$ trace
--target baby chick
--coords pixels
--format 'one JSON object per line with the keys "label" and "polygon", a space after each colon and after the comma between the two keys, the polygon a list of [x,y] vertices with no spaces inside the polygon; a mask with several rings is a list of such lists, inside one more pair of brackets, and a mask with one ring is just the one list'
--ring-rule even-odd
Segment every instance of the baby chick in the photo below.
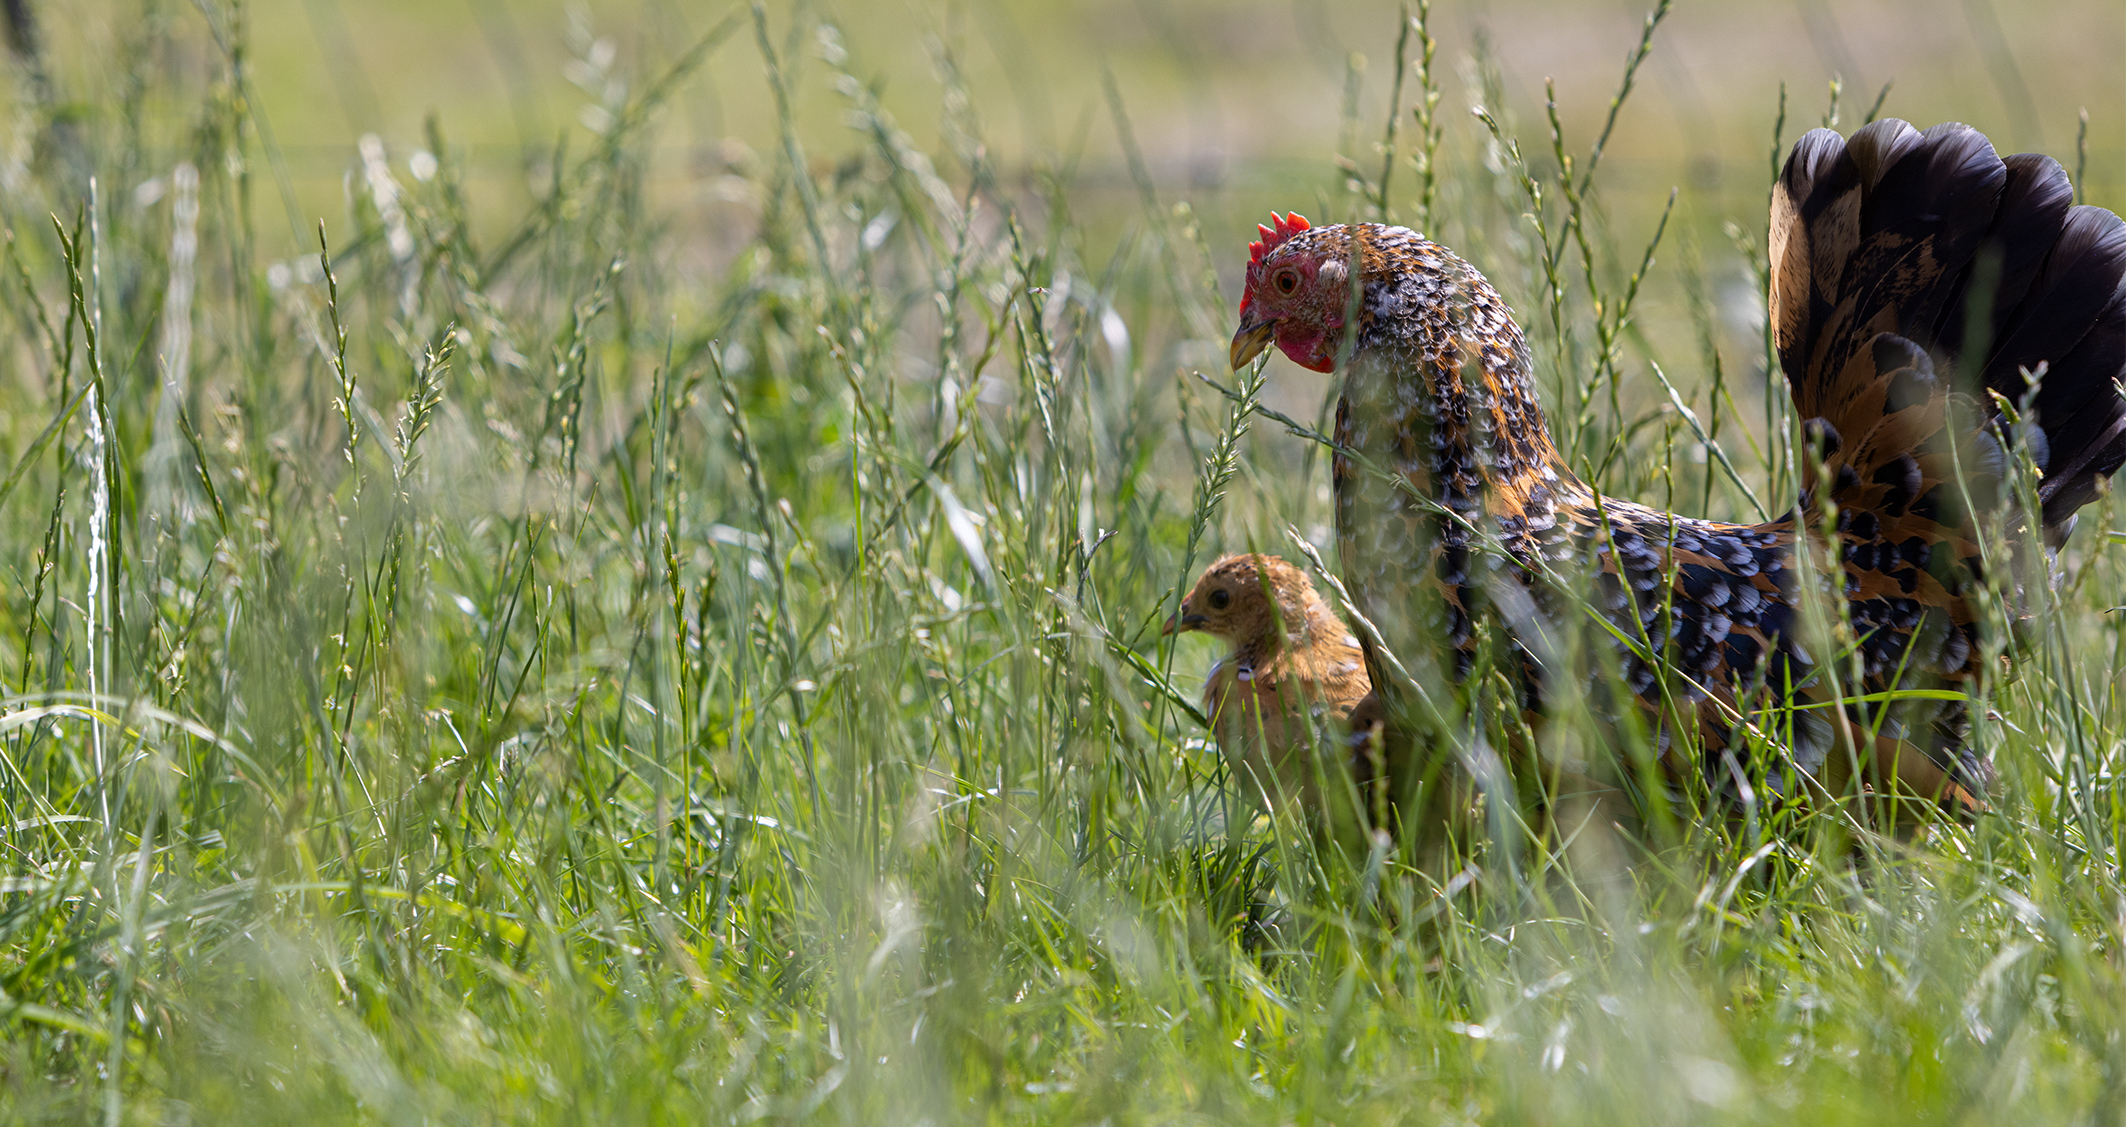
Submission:
{"label": "baby chick", "polygon": [[[1205,687],[1204,705],[1226,766],[1260,801],[1277,808],[1294,801],[1317,817],[1323,812],[1320,778],[1337,779],[1343,769],[1341,725],[1355,704],[1371,691],[1359,642],[1318,594],[1303,571],[1276,557],[1240,553],[1213,562],[1164,628],[1165,633],[1201,631],[1228,642],[1231,652],[1214,667]],[[1333,748],[1327,771],[1316,770],[1312,750]]]}

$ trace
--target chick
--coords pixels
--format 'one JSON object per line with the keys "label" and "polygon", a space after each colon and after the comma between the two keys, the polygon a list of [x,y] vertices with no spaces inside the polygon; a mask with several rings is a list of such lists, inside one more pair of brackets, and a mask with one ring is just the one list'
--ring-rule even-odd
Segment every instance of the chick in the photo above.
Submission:
{"label": "chick", "polygon": [[[1282,810],[1291,802],[1315,818],[1324,813],[1320,781],[1342,777],[1342,724],[1355,704],[1371,691],[1359,641],[1315,590],[1304,572],[1277,557],[1242,553],[1213,562],[1164,628],[1165,633],[1201,631],[1225,641],[1231,650],[1213,669],[1205,687],[1204,706],[1227,768],[1262,804]],[[1313,750],[1328,750],[1331,758],[1317,771]]]}

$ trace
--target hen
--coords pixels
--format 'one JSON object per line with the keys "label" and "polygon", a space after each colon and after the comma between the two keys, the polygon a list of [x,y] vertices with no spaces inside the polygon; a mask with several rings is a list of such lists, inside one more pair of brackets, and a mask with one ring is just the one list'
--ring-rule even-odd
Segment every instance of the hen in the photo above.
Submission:
{"label": "hen", "polygon": [[1260,555],[1231,555],[1212,563],[1165,627],[1164,634],[1199,630],[1225,641],[1231,650],[1215,667],[1205,686],[1204,705],[1227,768],[1262,805],[1278,808],[1294,803],[1304,813],[1324,810],[1320,780],[1342,781],[1341,764],[1316,762],[1316,749],[1342,746],[1337,728],[1370,687],[1357,639],[1316,592],[1306,574],[1280,558]]}
{"label": "hen", "polygon": [[[1299,364],[1326,373],[1345,355],[1333,470],[1340,555],[1354,605],[1372,625],[1365,657],[1376,690],[1353,723],[1385,722],[1391,773],[1416,742],[1418,681],[1390,678],[1386,651],[1418,660],[1433,646],[1440,671],[1467,678],[1491,629],[1511,639],[1510,680],[1531,720],[1573,672],[1559,628],[1592,609],[1672,777],[1697,771],[1714,794],[1736,800],[1754,791],[1894,794],[1965,810],[1982,808],[1994,777],[1990,759],[1972,744],[1961,693],[1881,695],[1898,689],[1968,689],[1982,672],[1979,590],[1987,568],[2019,567],[2015,558],[1982,560],[1984,533],[2019,528],[2000,503],[2010,458],[2028,457],[2038,470],[2038,518],[2047,555],[2126,458],[2126,224],[2106,210],[2073,204],[2069,180],[2057,162],[2030,153],[2001,159],[1981,133],[1958,123],[1922,130],[1886,119],[1846,137],[1816,129],[1797,143],[1776,186],[1771,210],[1769,310],[1780,362],[1809,450],[1801,496],[1785,516],[1755,525],[1692,519],[1599,494],[1567,467],[1547,432],[1522,334],[1503,300],[1473,266],[1409,229],[1370,224],[1312,227],[1296,214],[1265,228],[1250,263],[1230,358],[1237,369],[1273,343]],[[1355,235],[1364,286],[1354,301],[1347,285]],[[2035,426],[2010,427],[2002,399]]]}

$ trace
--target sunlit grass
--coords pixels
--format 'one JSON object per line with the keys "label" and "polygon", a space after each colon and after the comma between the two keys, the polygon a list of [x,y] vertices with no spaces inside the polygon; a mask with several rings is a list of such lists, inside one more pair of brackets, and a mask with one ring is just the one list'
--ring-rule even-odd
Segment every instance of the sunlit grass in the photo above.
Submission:
{"label": "sunlit grass", "polygon": [[[828,29],[736,14],[663,73],[640,76],[524,215],[474,222],[441,124],[419,169],[379,145],[348,154],[348,209],[325,219],[315,254],[274,261],[256,231],[280,220],[268,149],[226,58],[172,169],[146,169],[117,102],[50,141],[28,178],[5,189],[7,321],[0,748],[0,1098],[17,1121],[425,1121],[1744,1122],[2116,1118],[2126,1071],[2121,975],[2122,535],[2115,501],[2085,512],[2056,602],[1982,733],[2009,782],[1995,814],[1886,843],[1839,809],[1728,819],[1657,800],[1638,843],[1525,814],[1498,795],[1453,850],[1359,838],[1346,848],[1243,814],[1191,709],[1203,653],[1162,649],[1157,623],[1216,551],[1326,539],[1326,467],[1318,445],[1259,407],[1256,377],[1220,371],[1233,305],[1215,270],[1239,246],[1133,161],[1139,200],[1126,215],[1079,216],[1068,162],[1029,170],[989,164],[980,115],[941,60],[946,146],[922,152],[885,117]],[[1740,216],[1732,242],[1618,246],[1605,238],[1589,145],[1436,101],[1421,30],[1405,39],[1399,134],[1353,119],[1352,160],[1294,188],[1294,205],[1417,222],[1485,267],[1524,314],[1563,444],[1604,491],[1718,516],[1784,507],[1793,478],[1778,397],[1765,406],[1762,341],[1731,342],[1700,280],[1761,245],[1761,216]],[[844,101],[856,128],[827,151],[784,116],[781,147],[747,169],[759,225],[707,290],[685,289],[666,221],[641,194],[642,129],[704,59],[750,52],[772,95],[798,80]],[[1662,389],[1633,320],[1634,274],[1680,272],[1701,352],[1657,358],[1697,430]],[[1635,749],[1575,712],[1545,734],[1556,748],[1628,761]],[[1090,222],[1125,230],[1112,256],[1088,257]]]}

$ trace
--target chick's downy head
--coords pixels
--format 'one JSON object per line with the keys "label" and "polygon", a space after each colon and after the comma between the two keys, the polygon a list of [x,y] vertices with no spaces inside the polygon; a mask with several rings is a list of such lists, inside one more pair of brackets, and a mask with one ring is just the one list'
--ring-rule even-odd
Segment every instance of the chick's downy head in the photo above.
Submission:
{"label": "chick's downy head", "polygon": [[1288,637],[1302,637],[1308,628],[1311,610],[1320,601],[1305,573],[1278,557],[1241,553],[1218,560],[1208,568],[1162,632],[1203,631],[1237,646],[1273,647]]}

